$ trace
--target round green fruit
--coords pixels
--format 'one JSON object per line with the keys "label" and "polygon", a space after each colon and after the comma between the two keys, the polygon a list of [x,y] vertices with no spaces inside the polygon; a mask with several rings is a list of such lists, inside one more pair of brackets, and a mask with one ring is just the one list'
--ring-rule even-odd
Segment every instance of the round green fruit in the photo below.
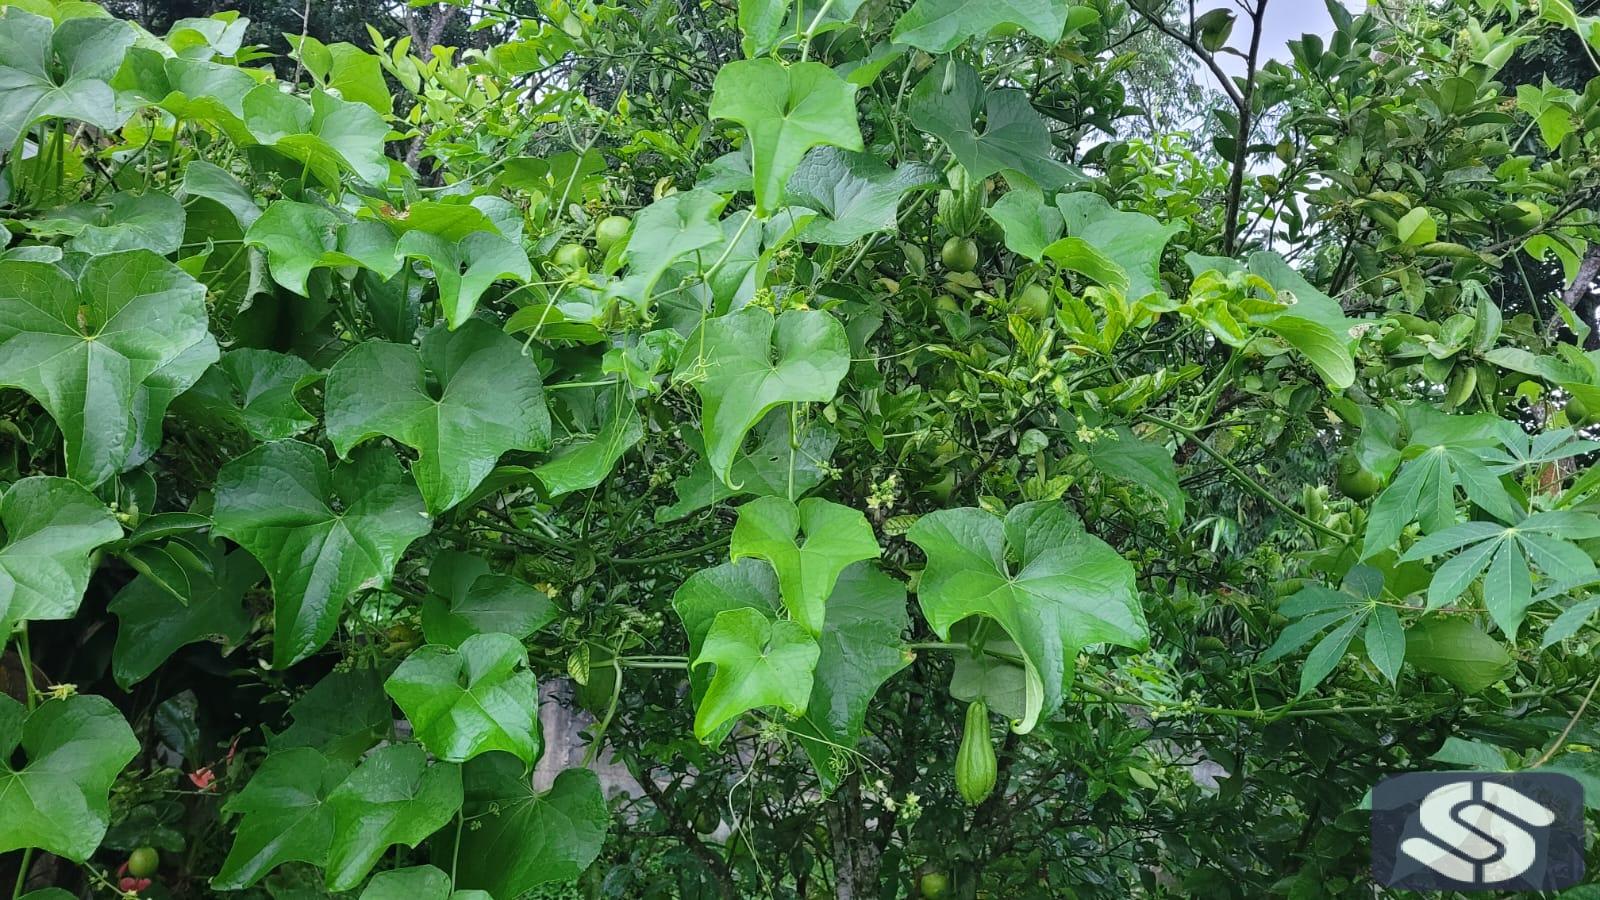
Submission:
{"label": "round green fruit", "polygon": [[1375,473],[1363,467],[1354,455],[1347,455],[1340,460],[1337,482],[1337,486],[1342,494],[1354,500],[1361,501],[1368,499],[1378,492],[1382,484],[1380,477]]}
{"label": "round green fruit", "polygon": [[1016,314],[1024,318],[1035,321],[1042,320],[1049,315],[1052,305],[1050,293],[1043,285],[1035,283],[1027,286],[1016,298],[1013,309]]}
{"label": "round green fruit", "polygon": [[712,806],[708,805],[701,808],[695,816],[693,824],[696,831],[701,834],[710,834],[716,831],[721,823],[721,817],[719,811]]}
{"label": "round green fruit", "polygon": [[949,877],[941,872],[932,871],[922,874],[919,883],[920,895],[925,898],[942,898],[948,896],[949,890]]}
{"label": "round green fruit", "polygon": [[158,853],[154,848],[146,846],[135,849],[130,855],[127,861],[127,874],[136,878],[150,878],[158,872],[160,860]]}
{"label": "round green fruit", "polygon": [[947,269],[954,272],[970,272],[976,268],[979,256],[977,242],[970,238],[952,237],[945,242],[941,250],[941,260]]}
{"label": "round green fruit", "polygon": [[609,252],[611,247],[625,239],[628,235],[631,223],[628,218],[618,215],[612,215],[601,220],[597,225],[595,235],[596,245],[602,254]]}
{"label": "round green fruit", "polygon": [[558,268],[569,271],[576,271],[584,268],[588,265],[589,255],[587,249],[581,245],[572,243],[560,245],[554,254],[553,261]]}

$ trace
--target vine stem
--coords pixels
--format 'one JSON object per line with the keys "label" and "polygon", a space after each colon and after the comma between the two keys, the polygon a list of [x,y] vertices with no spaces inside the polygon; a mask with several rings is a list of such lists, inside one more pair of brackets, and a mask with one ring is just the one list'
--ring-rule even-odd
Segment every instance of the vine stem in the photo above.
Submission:
{"label": "vine stem", "polygon": [[1277,497],[1268,489],[1210,445],[1194,430],[1162,418],[1143,412],[1139,417],[1150,423],[1178,433],[1194,443],[1205,453],[1241,482],[1243,486],[1301,525],[1325,536],[1348,543],[1353,537],[1334,530],[1305,516]]}
{"label": "vine stem", "polygon": [[1600,686],[1600,676],[1597,676],[1575,712],[1550,748],[1543,753],[1529,768],[1537,768],[1547,763],[1564,744],[1579,720],[1587,709]]}
{"label": "vine stem", "polygon": [[[24,623],[19,632],[18,649],[24,673],[26,707],[31,713],[36,705],[36,691],[33,678],[30,646],[27,627]],[[33,847],[24,847],[12,895],[13,900],[18,900],[23,894],[32,860]]]}

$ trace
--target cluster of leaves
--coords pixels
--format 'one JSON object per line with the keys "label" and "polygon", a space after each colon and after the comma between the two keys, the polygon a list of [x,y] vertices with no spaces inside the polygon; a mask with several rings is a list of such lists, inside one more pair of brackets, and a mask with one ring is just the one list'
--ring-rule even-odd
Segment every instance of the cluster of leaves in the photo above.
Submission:
{"label": "cluster of leaves", "polygon": [[[288,33],[283,57],[249,45],[238,13],[177,19],[160,35],[81,0],[17,0],[0,10],[0,632],[8,651],[0,718],[0,847],[28,886],[196,895],[513,900],[576,882],[590,895],[965,896],[1051,890],[1086,895],[1339,896],[1367,880],[1361,796],[1381,772],[1431,765],[1566,771],[1600,808],[1595,696],[1600,487],[1589,409],[1600,411],[1600,366],[1578,298],[1600,272],[1600,78],[1580,90],[1501,77],[1520,52],[1562,39],[1600,53],[1600,21],[1565,0],[1455,0],[1404,17],[1329,3],[1333,34],[1291,42],[1286,62],[1258,56],[1266,0],[1205,14],[1147,0],[1012,3],[741,0],[733,10],[635,1],[433,8],[496,38],[466,52],[369,30],[367,47]],[[1127,84],[1195,61],[1223,77],[1195,135],[1168,134]],[[114,871],[118,853],[148,846],[169,853],[154,879]],[[1010,726],[993,750],[989,716]]]}

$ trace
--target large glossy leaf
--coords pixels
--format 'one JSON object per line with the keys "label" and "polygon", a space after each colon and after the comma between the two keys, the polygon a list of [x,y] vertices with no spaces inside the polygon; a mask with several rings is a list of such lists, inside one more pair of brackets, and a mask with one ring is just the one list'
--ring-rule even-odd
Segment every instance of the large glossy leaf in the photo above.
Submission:
{"label": "large glossy leaf", "polygon": [[1061,214],[1053,205],[1046,202],[1041,192],[1024,184],[1012,189],[984,211],[1002,226],[1006,246],[1013,252],[1037,261],[1042,259],[1046,249],[1060,239],[1064,224]]}
{"label": "large glossy leaf", "polygon": [[824,470],[838,441],[838,434],[821,419],[802,426],[797,448],[791,448],[789,415],[782,408],[771,411],[754,430],[756,439],[748,449],[741,449],[735,456],[727,482],[713,472],[703,452],[703,442],[697,433],[687,432],[683,439],[700,454],[692,470],[675,482],[676,503],[656,509],[655,520],[662,522],[680,518],[719,501],[747,494],[762,496],[788,496],[791,489],[796,497],[806,494],[825,480]]}
{"label": "large glossy leaf", "polygon": [[417,492],[391,454],[374,446],[330,471],[324,451],[304,442],[284,441],[264,445],[224,465],[216,477],[214,518],[217,532],[241,545],[262,563],[273,583],[275,607],[274,665],[282,669],[305,658],[324,645],[334,633],[345,599],[358,590],[385,582],[406,546],[429,531],[432,523]]}
{"label": "large glossy leaf", "polygon": [[[943,64],[932,69],[913,90],[907,110],[914,126],[940,138],[975,181],[1004,170],[1019,172],[1043,190],[1053,190],[1079,177],[1075,170],[1053,159],[1051,137],[1043,120],[1031,106],[1025,92],[1016,89],[984,90],[976,71],[969,66],[950,62],[952,90],[943,90],[946,74]],[[977,120],[984,119],[983,133],[979,135]]]}
{"label": "large glossy leaf", "polygon": [[984,35],[999,25],[1017,25],[1040,38],[1048,45],[1060,40],[1066,24],[1069,4],[1063,0],[918,0],[896,22],[892,37],[894,41],[937,54],[947,53],[971,37]]}
{"label": "large glossy leaf", "polygon": [[610,818],[596,773],[587,769],[566,769],[557,776],[549,792],[537,793],[521,761],[506,753],[491,753],[474,760],[465,767],[466,804],[463,811],[477,826],[461,832],[458,853],[453,832],[447,829],[435,850],[434,862],[448,865],[454,860],[457,889],[484,890],[495,898],[517,898],[541,883],[576,879],[599,855]]}
{"label": "large glossy leaf", "polygon": [[814,765],[824,786],[830,788],[853,767],[847,755],[861,739],[870,702],[881,686],[913,660],[902,636],[909,625],[904,586],[867,563],[858,563],[844,570],[827,601],[828,617],[818,641],[820,650],[806,711],[789,726]]}
{"label": "large glossy leaf", "polygon": [[782,403],[830,401],[849,366],[849,345],[843,328],[830,314],[820,311],[789,311],[774,319],[770,313],[756,308],[748,308],[720,318],[706,320],[688,340],[678,363],[676,377],[691,382],[702,400],[701,420],[707,453],[713,472],[728,483],[734,458],[749,430],[770,410]]}
{"label": "large glossy leaf", "polygon": [[815,638],[802,626],[787,620],[774,620],[755,607],[724,610],[716,615],[692,664],[695,669],[715,665],[708,687],[696,706],[695,735],[704,741],[726,723],[748,711],[776,705],[797,716],[805,712],[812,688],[813,676],[821,650]]}
{"label": "large glossy leaf", "polygon": [[556,496],[593,487],[601,483],[623,455],[644,437],[644,426],[626,385],[620,382],[615,387],[604,389],[598,394],[594,406],[598,425],[591,433],[572,435],[557,447],[550,459],[537,467],[535,473],[550,494]]}
{"label": "large glossy leaf", "polygon": [[[724,611],[755,608],[771,619],[782,609],[776,575],[769,564],[747,559],[698,571],[683,582],[672,597],[672,605],[684,627],[688,643],[688,656],[692,661],[700,656],[715,619]],[[691,666],[688,672],[692,698],[698,707],[709,688],[715,669],[710,666]]]}
{"label": "large glossy leaf", "polygon": [[1147,214],[1115,210],[1101,195],[1085,192],[1063,194],[1058,200],[1068,236],[1084,241],[1126,272],[1128,282],[1127,295],[1130,300],[1139,300],[1152,294],[1165,295],[1160,279],[1160,261],[1167,242],[1186,227],[1181,223],[1162,223]]}
{"label": "large glossy leaf", "polygon": [[805,241],[836,245],[850,244],[871,233],[894,228],[900,200],[908,191],[940,185],[939,175],[931,166],[909,161],[895,170],[870,154],[849,152],[832,146],[822,146],[808,152],[789,180],[787,190],[790,203],[815,210],[821,213],[802,228],[799,237]]}
{"label": "large glossy leaf", "polygon": [[204,287],[168,261],[145,249],[90,257],[75,278],[53,263],[0,260],[0,385],[25,390],[50,412],[63,434],[69,475],[92,487],[149,457],[159,442],[162,419],[172,399],[197,381],[219,353],[208,327]]}
{"label": "large glossy leaf", "polygon": [[264,249],[273,279],[285,288],[301,295],[308,295],[307,279],[313,269],[347,266],[368,269],[385,279],[398,272],[401,264],[392,232],[380,222],[371,220],[347,221],[333,211],[321,206],[289,200],[280,200],[270,205],[248,229],[245,244]]}
{"label": "large glossy leaf", "polygon": [[128,22],[110,18],[72,18],[56,26],[51,20],[12,7],[0,20],[0,148],[8,154],[26,129],[41,118],[52,117],[82,121],[106,130],[118,128],[132,109],[120,106],[108,81],[115,75],[136,34]]}
{"label": "large glossy leaf", "polygon": [[117,775],[139,752],[139,743],[117,709],[103,697],[81,695],[45,702],[30,712],[10,697],[0,693],[0,852],[32,847],[76,862],[88,859],[100,844],[109,823],[108,794]]}
{"label": "large glossy leaf", "polygon": [[281,440],[297,436],[316,424],[316,419],[308,413],[296,395],[298,389],[316,381],[319,376],[303,358],[267,350],[242,348],[226,352],[173,406],[178,414],[239,431],[258,441]]}
{"label": "large glossy leaf", "polygon": [[919,602],[933,630],[946,640],[953,626],[971,616],[986,616],[1002,626],[1020,648],[1030,677],[1028,715],[1013,726],[1020,734],[1031,730],[1038,717],[1057,708],[1071,679],[1077,653],[1090,644],[1105,643],[1136,648],[1147,644],[1148,632],[1138,595],[1133,568],[1105,543],[1085,532],[1081,522],[1061,503],[1036,502],[1015,506],[1004,519],[979,509],[941,510],[922,517],[907,535],[929,558],[919,585]]}
{"label": "large glossy leaf", "polygon": [[823,144],[856,151],[864,150],[853,104],[856,86],[845,81],[827,66],[813,61],[787,65],[771,59],[735,61],[722,67],[716,77],[710,108],[711,118],[732,120],[744,126],[750,143],[757,215],[766,216],[784,203],[783,189],[809,148]]}
{"label": "large glossy leaf", "polygon": [[1515,672],[1515,662],[1503,646],[1470,621],[1457,617],[1427,617],[1406,631],[1405,660],[1421,671],[1438,675],[1467,694],[1476,694]]}
{"label": "large glossy leaf", "polygon": [[119,685],[125,689],[147,677],[181,646],[217,637],[229,648],[238,644],[248,633],[252,618],[243,607],[243,594],[263,577],[262,567],[243,550],[225,554],[219,543],[196,538],[172,540],[171,546],[193,563],[186,567],[186,593],[181,601],[168,586],[149,575],[141,575],[121,589],[109,604],[109,611],[119,618],[118,635],[112,658],[112,672]]}
{"label": "large glossy leaf", "polygon": [[[877,558],[881,551],[871,527],[862,512],[818,498],[807,498],[797,505],[780,497],[764,497],[740,506],[738,519],[731,536],[730,558],[754,557],[767,560],[777,572],[783,604],[792,618],[814,636],[822,631],[827,610],[826,604],[840,573],[852,563]],[[796,543],[802,531],[805,539]]]}
{"label": "large glossy leaf", "polygon": [[93,570],[91,556],[97,547],[122,537],[122,530],[111,511],[93,495],[70,479],[36,476],[13,483],[0,494],[0,592],[0,631],[7,634],[14,623],[31,620],[56,620],[69,618],[76,613]]}
{"label": "large glossy leaf", "polygon": [[430,765],[420,745],[394,744],[376,750],[326,798],[333,815],[333,829],[326,870],[327,887],[335,891],[351,890],[360,883],[391,845],[402,844],[413,848],[454,818],[463,801],[461,767],[450,762]]}
{"label": "large glossy leaf", "polygon": [[[508,450],[541,450],[550,446],[550,422],[538,368],[515,340],[482,320],[471,320],[452,333],[441,324],[424,335],[420,348],[387,342],[365,342],[348,351],[329,371],[326,390],[326,423],[330,440],[341,455],[374,436],[387,436],[419,452],[412,471],[429,509],[437,514],[459,503],[490,473],[499,457]],[[430,375],[438,390],[430,390]]]}
{"label": "large glossy leaf", "polygon": [[279,865],[291,862],[304,862],[319,866],[326,865],[334,831],[334,812],[329,802],[330,796],[351,771],[349,763],[332,760],[309,748],[296,748],[268,755],[241,792],[229,799],[223,811],[240,816],[233,828],[235,841],[211,885],[216,890],[237,890],[251,886]]}
{"label": "large glossy leaf", "polygon": [[389,129],[379,112],[364,104],[342,100],[321,89],[312,90],[310,103],[281,91],[277,84],[263,84],[247,93],[241,102],[245,126],[260,145],[270,147],[330,187],[339,186],[342,172],[350,172],[370,184],[380,185],[388,181],[389,163],[383,152]]}
{"label": "large glossy leaf", "polygon": [[532,278],[531,263],[519,243],[486,231],[471,233],[456,243],[421,230],[410,230],[403,235],[398,244],[398,253],[404,257],[424,260],[432,271],[437,285],[439,301],[449,327],[457,328],[469,319],[482,295],[494,282],[501,280],[527,281]]}
{"label": "large glossy leaf", "polygon": [[434,557],[429,572],[430,595],[424,600],[421,615],[424,634],[429,643],[457,647],[473,635],[499,632],[521,640],[555,619],[560,612],[545,594],[525,582],[510,576],[493,573],[484,558],[446,550]]}
{"label": "large glossy leaf", "polygon": [[177,252],[182,245],[185,229],[185,209],[169,193],[151,191],[142,193],[117,192],[85,214],[85,222],[66,245],[66,250],[92,254],[106,254],[125,250],[146,249],[163,256]]}
{"label": "large glossy leaf", "polygon": [[330,758],[354,763],[374,745],[390,738],[394,730],[393,705],[383,689],[383,676],[372,667],[358,666],[350,669],[336,669],[325,676],[290,706],[287,714],[293,723],[280,733],[268,736],[268,746],[273,752],[299,747],[310,747]]}
{"label": "large glossy leaf", "polygon": [[[622,258],[628,267],[628,277],[607,288],[613,295],[623,297],[641,308],[646,306],[657,282],[674,263],[688,255],[723,241],[724,232],[717,218],[726,204],[725,198],[709,191],[697,189],[675,194],[659,200],[642,210],[636,218]],[[706,269],[715,263],[715,259],[704,259]]]}
{"label": "large glossy leaf", "polygon": [[528,667],[527,654],[518,639],[505,634],[493,633],[470,636],[458,649],[429,644],[414,651],[386,682],[385,688],[409,719],[418,738],[436,757],[457,763],[491,751],[506,751],[531,766],[541,752],[542,743],[537,715],[538,695],[534,677]]}

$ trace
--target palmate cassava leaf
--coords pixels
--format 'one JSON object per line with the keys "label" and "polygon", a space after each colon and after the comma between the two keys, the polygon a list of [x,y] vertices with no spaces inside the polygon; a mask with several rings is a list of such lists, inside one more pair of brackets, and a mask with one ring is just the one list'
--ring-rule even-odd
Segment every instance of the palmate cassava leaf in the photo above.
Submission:
{"label": "palmate cassava leaf", "polygon": [[77,483],[65,478],[34,476],[9,485],[0,495],[0,633],[8,634],[13,624],[33,620],[56,620],[70,618],[78,609],[93,570],[91,556],[98,547],[122,537],[122,529],[110,509]]}
{"label": "palmate cassava leaf", "polygon": [[783,602],[791,617],[814,636],[822,631],[826,614],[826,604],[840,573],[852,563],[877,558],[881,551],[873,531],[862,512],[818,498],[806,498],[797,505],[779,497],[763,497],[742,505],[731,536],[730,556],[734,561],[748,556],[767,560],[777,573]]}
{"label": "palmate cassava leaf", "polygon": [[1105,543],[1085,532],[1081,522],[1061,503],[1035,502],[1017,506],[1003,519],[981,509],[940,510],[922,517],[906,536],[926,553],[929,562],[920,582],[919,602],[933,630],[946,640],[953,626],[972,615],[994,619],[1020,648],[1029,674],[1028,714],[1012,727],[1021,734],[1030,731],[1040,716],[1057,708],[1072,677],[1078,651],[1098,642],[1139,649],[1149,641],[1132,567]]}
{"label": "palmate cassava leaf", "polygon": [[505,751],[531,766],[542,751],[542,742],[537,714],[538,694],[533,674],[529,671],[527,653],[517,639],[504,633],[470,635],[458,648],[427,644],[412,653],[385,683],[385,689],[411,722],[418,738],[437,758],[459,763],[490,751]]}
{"label": "palmate cassava leaf", "polygon": [[88,859],[100,844],[109,824],[108,793],[117,775],[139,752],[139,743],[117,709],[103,697],[82,695],[46,701],[30,712],[8,695],[0,694],[0,853],[31,847],[78,862]]}
{"label": "palmate cassava leaf", "polygon": [[97,486],[119,472],[148,458],[160,442],[161,420],[174,397],[193,385],[218,357],[217,343],[208,331],[204,287],[168,261],[145,249],[90,257],[76,277],[52,263],[0,260],[0,385],[25,390],[47,409],[63,434],[69,475],[86,485]]}
{"label": "palmate cassava leaf", "polygon": [[388,578],[405,547],[432,528],[419,493],[389,452],[375,446],[363,448],[331,471],[323,450],[298,440],[265,444],[225,464],[217,475],[214,518],[217,533],[238,543],[260,561],[270,577],[274,594],[274,666],[282,668],[304,659],[322,647],[334,635],[345,600],[357,590],[378,585]]}
{"label": "palmate cassava leaf", "polygon": [[25,130],[40,118],[53,117],[82,121],[103,129],[114,129],[120,126],[132,109],[120,105],[108,81],[116,74],[128,49],[135,41],[135,30],[126,22],[111,18],[92,17],[72,18],[55,25],[50,19],[12,7],[0,20],[0,148],[9,153]]}
{"label": "palmate cassava leaf", "polygon": [[813,61],[786,65],[770,58],[731,62],[718,71],[710,105],[711,118],[732,120],[743,126],[750,144],[757,216],[766,216],[784,203],[784,187],[811,146],[830,145],[857,152],[863,150],[854,104],[856,86],[845,81],[827,66]]}
{"label": "palmate cassava leaf", "polygon": [[[471,320],[452,332],[441,324],[423,336],[420,347],[377,341],[363,342],[350,350],[329,370],[326,387],[326,424],[330,440],[342,456],[372,437],[387,436],[419,452],[411,471],[430,511],[437,514],[459,503],[488,475],[501,455],[510,450],[542,450],[550,447],[550,422],[538,367],[525,355],[517,341],[482,320]],[[438,391],[430,391],[430,376]]]}
{"label": "palmate cassava leaf", "polygon": [[480,890],[495,898],[519,897],[540,884],[574,879],[598,857],[609,823],[609,812],[595,772],[584,768],[563,769],[547,792],[537,792],[523,762],[511,754],[495,752],[478,757],[464,766],[466,801],[462,812],[480,825],[470,829],[442,831],[434,847],[433,862],[455,868],[457,900],[466,900],[461,894]]}
{"label": "palmate cassava leaf", "polygon": [[828,312],[789,310],[776,318],[759,308],[747,308],[720,318],[708,319],[687,339],[674,377],[691,383],[702,400],[701,419],[707,457],[715,474],[730,483],[730,470],[745,436],[770,410],[782,403],[830,401],[849,366],[849,345],[843,328]]}

